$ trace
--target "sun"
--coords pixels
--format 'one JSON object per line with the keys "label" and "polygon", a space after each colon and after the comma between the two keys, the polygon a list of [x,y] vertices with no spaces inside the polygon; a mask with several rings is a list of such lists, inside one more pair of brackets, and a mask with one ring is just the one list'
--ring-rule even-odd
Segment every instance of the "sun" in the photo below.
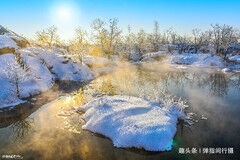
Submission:
{"label": "sun", "polygon": [[68,6],[61,6],[57,8],[57,16],[59,20],[66,21],[70,20],[72,16],[72,9]]}

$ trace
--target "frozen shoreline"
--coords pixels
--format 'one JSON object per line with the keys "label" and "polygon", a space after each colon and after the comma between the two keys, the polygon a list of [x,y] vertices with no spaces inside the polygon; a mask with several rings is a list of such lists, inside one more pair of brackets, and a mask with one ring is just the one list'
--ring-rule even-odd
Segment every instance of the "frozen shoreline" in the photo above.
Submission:
{"label": "frozen shoreline", "polygon": [[230,55],[227,57],[228,61],[232,61],[230,62],[226,62],[222,57],[218,56],[212,56],[212,55],[208,53],[204,54],[196,54],[188,53],[176,54],[171,54],[163,52],[158,52],[154,53],[151,53],[145,54],[142,60],[142,61],[136,63],[141,63],[148,62],[150,59],[150,62],[156,62],[155,58],[162,57],[162,62],[169,64],[175,65],[179,65],[195,67],[202,67],[200,68],[209,67],[215,67],[220,69],[224,69],[221,71],[226,72],[234,72],[240,70],[240,56],[238,55]]}

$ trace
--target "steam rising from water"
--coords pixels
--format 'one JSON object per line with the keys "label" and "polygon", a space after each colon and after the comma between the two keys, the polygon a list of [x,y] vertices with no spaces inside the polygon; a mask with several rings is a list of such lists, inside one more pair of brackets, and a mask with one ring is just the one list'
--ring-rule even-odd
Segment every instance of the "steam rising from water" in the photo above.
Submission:
{"label": "steam rising from water", "polygon": [[[122,159],[126,158],[139,159],[144,159],[147,157],[130,152],[124,152],[120,149],[116,150],[112,145],[111,141],[101,138],[86,131],[82,131],[81,127],[85,122],[81,117],[81,113],[76,113],[74,108],[84,104],[97,97],[105,95],[127,95],[139,97],[158,102],[162,101],[167,108],[174,103],[178,104],[181,108],[191,112],[197,113],[197,119],[201,122],[201,115],[207,117],[206,123],[202,122],[206,130],[195,127],[188,136],[193,141],[195,145],[209,144],[213,138],[209,132],[210,129],[219,133],[218,136],[222,136],[223,130],[227,130],[224,132],[226,141],[232,141],[231,137],[237,137],[237,127],[233,128],[229,125],[238,126],[240,120],[235,117],[233,112],[240,113],[235,107],[226,109],[230,103],[224,99],[229,98],[227,94],[239,95],[240,86],[239,83],[240,76],[232,75],[224,75],[220,73],[212,73],[204,72],[191,68],[181,69],[177,69],[167,65],[147,64],[140,66],[133,66],[127,63],[117,70],[111,73],[99,77],[90,84],[66,97],[64,97],[45,106],[30,116],[25,122],[13,127],[17,128],[21,127],[28,135],[23,137],[22,134],[17,134],[17,141],[5,146],[2,152],[6,153],[10,152],[14,154],[18,153],[24,156],[24,158],[39,157],[39,159],[55,159],[60,156],[63,159],[75,158],[80,159],[108,159],[117,158]],[[198,140],[199,137],[212,137],[202,140]],[[0,138],[1,142],[7,144],[9,143]],[[197,126],[202,123],[195,123],[193,127]],[[185,134],[188,134],[188,130],[184,130]],[[190,108],[184,108],[189,104]],[[5,131],[0,130],[0,134]],[[9,131],[6,128],[5,132]]]}

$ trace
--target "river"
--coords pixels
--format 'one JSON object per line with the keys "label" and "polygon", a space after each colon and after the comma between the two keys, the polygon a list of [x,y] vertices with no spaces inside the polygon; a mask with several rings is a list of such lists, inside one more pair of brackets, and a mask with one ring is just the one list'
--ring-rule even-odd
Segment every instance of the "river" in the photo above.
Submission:
{"label": "river", "polygon": [[[224,73],[215,68],[199,68],[179,66],[172,66],[155,63],[147,63],[139,65],[131,65],[127,64],[112,72],[107,73],[97,78],[89,83],[77,88],[77,91],[69,93],[61,92],[61,88],[57,88],[33,100],[30,105],[23,105],[24,110],[18,115],[19,109],[12,114],[10,114],[12,118],[6,118],[0,122],[0,156],[7,155],[19,155],[24,159],[140,159],[237,159],[240,155],[239,150],[240,138],[239,134],[240,130],[240,73]],[[134,96],[143,98],[154,101],[165,100],[170,100],[184,103],[189,107],[185,109],[185,113],[193,124],[179,123],[177,127],[177,133],[174,139],[173,149],[168,152],[149,152],[139,149],[115,148],[110,139],[101,135],[89,132],[80,128],[85,122],[82,118],[82,113],[76,112],[76,107],[80,106],[97,97],[105,95],[117,95],[117,94]],[[234,154],[229,153],[225,154],[204,152],[205,149],[216,148],[226,149],[233,148]],[[178,151],[181,147],[185,150],[196,148],[198,153],[186,153],[182,154]]]}

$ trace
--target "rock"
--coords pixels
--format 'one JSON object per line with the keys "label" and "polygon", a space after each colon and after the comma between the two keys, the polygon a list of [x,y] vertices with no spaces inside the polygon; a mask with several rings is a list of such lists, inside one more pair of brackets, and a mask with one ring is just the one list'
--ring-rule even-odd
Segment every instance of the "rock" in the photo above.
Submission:
{"label": "rock", "polygon": [[29,46],[30,45],[28,41],[24,39],[19,39],[12,37],[12,39],[16,42],[20,49],[21,48],[25,48]]}
{"label": "rock", "polygon": [[0,35],[0,54],[10,53],[14,53],[16,51],[14,50],[18,48],[17,43],[8,36],[4,35]]}
{"label": "rock", "polygon": [[[24,38],[13,32],[5,28],[0,25],[0,34],[1,36],[5,36],[9,38],[15,42],[19,49],[20,48],[27,48],[25,47],[29,46],[29,42]],[[2,53],[7,53],[5,52],[9,53],[9,49],[11,49],[12,52],[12,48],[7,49],[7,48],[3,50],[2,49]]]}
{"label": "rock", "polygon": [[8,48],[0,48],[0,55],[3,54],[10,53],[14,53],[15,52],[15,48],[10,48],[6,47]]}

